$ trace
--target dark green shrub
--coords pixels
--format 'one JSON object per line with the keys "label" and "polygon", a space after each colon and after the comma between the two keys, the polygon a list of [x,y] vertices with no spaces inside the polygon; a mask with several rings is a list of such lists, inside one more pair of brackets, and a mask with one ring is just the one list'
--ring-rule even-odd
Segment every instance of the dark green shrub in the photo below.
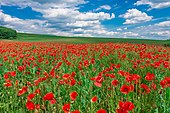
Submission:
{"label": "dark green shrub", "polygon": [[16,30],[14,30],[9,28],[1,27],[0,25],[0,39],[16,39],[17,38],[17,34]]}
{"label": "dark green shrub", "polygon": [[170,47],[170,44],[164,44],[165,47]]}

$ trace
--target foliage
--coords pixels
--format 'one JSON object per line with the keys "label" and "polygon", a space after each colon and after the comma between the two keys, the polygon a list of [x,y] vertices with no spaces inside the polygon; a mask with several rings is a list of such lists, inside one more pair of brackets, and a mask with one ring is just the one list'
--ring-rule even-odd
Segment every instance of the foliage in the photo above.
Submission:
{"label": "foliage", "polygon": [[170,44],[164,44],[165,47],[170,47]]}
{"label": "foliage", "polygon": [[17,38],[17,34],[16,30],[10,29],[11,28],[0,27],[0,39],[16,39]]}

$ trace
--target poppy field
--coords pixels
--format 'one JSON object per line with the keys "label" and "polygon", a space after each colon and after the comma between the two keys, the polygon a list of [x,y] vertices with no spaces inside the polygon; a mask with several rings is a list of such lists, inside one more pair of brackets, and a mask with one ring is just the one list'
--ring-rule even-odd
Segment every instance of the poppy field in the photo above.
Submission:
{"label": "poppy field", "polygon": [[138,44],[120,43],[108,43],[86,44],[68,44],[52,42],[34,42],[0,41],[0,113],[170,113],[170,47],[165,47],[157,45]]}

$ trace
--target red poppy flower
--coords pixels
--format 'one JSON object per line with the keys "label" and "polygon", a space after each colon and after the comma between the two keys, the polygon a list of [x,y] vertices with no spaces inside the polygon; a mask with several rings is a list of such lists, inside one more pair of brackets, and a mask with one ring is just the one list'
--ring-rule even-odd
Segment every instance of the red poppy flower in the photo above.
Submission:
{"label": "red poppy flower", "polygon": [[35,90],[35,92],[36,94],[40,94],[41,90],[39,88]]}
{"label": "red poppy flower", "polygon": [[78,110],[76,110],[72,112],[70,113],[80,113],[80,111]]}
{"label": "red poppy flower", "polygon": [[52,69],[49,74],[52,76],[50,77],[54,77],[55,75],[55,68],[52,68]]}
{"label": "red poppy flower", "polygon": [[118,64],[117,63],[116,68],[120,68],[121,66],[122,65]]}
{"label": "red poppy flower", "polygon": [[38,104],[36,104],[35,107],[38,111],[40,109],[40,105]]}
{"label": "red poppy flower", "polygon": [[107,110],[101,109],[96,112],[97,113],[108,113],[105,111]]}
{"label": "red poppy flower", "polygon": [[132,82],[133,80],[132,76],[126,76],[126,81],[128,82]]}
{"label": "red poppy flower", "polygon": [[76,80],[73,78],[72,77],[69,83],[70,86],[74,86],[76,84]]}
{"label": "red poppy flower", "polygon": [[143,88],[146,94],[150,93],[150,88],[145,84],[141,84],[140,87]]}
{"label": "red poppy flower", "polygon": [[95,79],[96,82],[102,83],[104,79],[103,78],[102,76],[96,76]]}
{"label": "red poppy flower", "polygon": [[20,96],[27,92],[27,88],[29,87],[24,87],[18,91],[18,96]]}
{"label": "red poppy flower", "polygon": [[95,77],[91,77],[93,78],[90,78],[90,80],[95,81]]}
{"label": "red poppy flower", "polygon": [[165,88],[167,84],[167,80],[163,79],[165,80],[161,80],[160,84],[162,88]]}
{"label": "red poppy flower", "polygon": [[52,100],[50,100],[51,105],[52,104],[55,104],[56,102],[56,100],[54,99]]}
{"label": "red poppy flower", "polygon": [[11,73],[10,71],[10,75],[14,77],[16,76],[16,71],[12,71]]}
{"label": "red poppy flower", "polygon": [[65,74],[61,77],[64,79],[69,79],[70,77],[70,75],[69,74]]}
{"label": "red poppy flower", "polygon": [[91,102],[95,102],[99,99],[97,98],[99,97],[95,96],[91,98]]}
{"label": "red poppy flower", "polygon": [[4,74],[4,79],[8,79],[9,77],[8,73]]}
{"label": "red poppy flower", "polygon": [[98,87],[102,87],[102,84],[98,82],[94,82],[94,85]]}
{"label": "red poppy flower", "polygon": [[12,87],[12,83],[11,82],[7,82],[3,84],[5,85],[3,86],[8,87]]}
{"label": "red poppy flower", "polygon": [[73,77],[75,77],[76,73],[74,72],[72,72],[71,75]]}
{"label": "red poppy flower", "polygon": [[151,88],[154,90],[158,89],[157,88],[156,84],[153,82],[152,81]]}
{"label": "red poppy flower", "polygon": [[54,94],[51,92],[47,93],[43,98],[44,102],[46,100],[53,100],[54,98]]}
{"label": "red poppy flower", "polygon": [[91,64],[94,64],[95,62],[95,58],[92,58],[91,60]]}
{"label": "red poppy flower", "polygon": [[162,80],[161,80],[160,84],[162,88],[165,88],[170,87],[170,77],[166,77]]}
{"label": "red poppy flower", "polygon": [[120,108],[121,109],[116,109],[116,113],[127,113],[129,112],[125,110]]}
{"label": "red poppy flower", "polygon": [[115,75],[113,74],[109,74],[110,78],[115,78]]}
{"label": "red poppy flower", "polygon": [[27,96],[27,100],[30,101],[35,97],[35,94],[32,93]]}
{"label": "red poppy flower", "polygon": [[119,81],[117,80],[113,80],[112,83],[112,85],[116,87],[117,85],[118,87]]}
{"label": "red poppy flower", "polygon": [[120,90],[123,94],[127,94],[131,91],[131,87],[126,85],[123,85],[120,89]]}
{"label": "red poppy flower", "polygon": [[136,82],[134,83],[137,84],[139,80],[139,79],[142,77],[136,74],[133,74],[132,76],[132,80]]}
{"label": "red poppy flower", "polygon": [[155,79],[155,75],[150,73],[147,73],[146,77],[144,78],[148,81],[152,81],[151,80]]}
{"label": "red poppy flower", "polygon": [[130,110],[134,109],[135,106],[134,105],[132,102],[121,102],[120,100],[119,105],[119,107],[124,110],[127,111],[132,111]]}
{"label": "red poppy flower", "polygon": [[78,93],[74,91],[75,92],[70,93],[70,99],[74,101],[75,101],[77,96],[78,96]]}
{"label": "red poppy flower", "polygon": [[62,110],[66,113],[68,113],[70,110],[70,103],[66,103],[68,104],[64,104],[62,107]]}
{"label": "red poppy flower", "polygon": [[23,66],[19,66],[18,69],[18,71],[23,72],[21,71],[25,70],[25,67]]}
{"label": "red poppy flower", "polygon": [[125,76],[125,72],[123,70],[119,70],[118,73],[119,75],[124,76]]}
{"label": "red poppy flower", "polygon": [[35,108],[35,106],[33,102],[29,101],[26,103],[26,108],[29,110],[34,110]]}
{"label": "red poppy flower", "polygon": [[62,62],[58,62],[57,66],[54,68],[59,68],[62,64]]}

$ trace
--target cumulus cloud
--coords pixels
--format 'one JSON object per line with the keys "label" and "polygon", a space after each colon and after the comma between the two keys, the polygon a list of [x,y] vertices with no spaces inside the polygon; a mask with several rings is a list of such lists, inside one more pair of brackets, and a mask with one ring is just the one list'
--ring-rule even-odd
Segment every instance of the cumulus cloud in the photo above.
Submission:
{"label": "cumulus cloud", "polygon": [[131,32],[124,32],[123,34],[127,37],[136,37],[141,36],[137,33]]}
{"label": "cumulus cloud", "polygon": [[[154,25],[141,27],[139,28],[133,28],[129,27],[132,25],[124,25],[123,27],[111,30],[110,30],[106,28],[102,25],[102,21],[114,19],[115,17],[114,13],[110,14],[110,13],[101,12],[101,10],[98,10],[98,12],[83,12],[79,11],[80,6],[81,4],[85,4],[88,2],[84,0],[27,0],[1,0],[0,5],[9,6],[17,6],[21,8],[30,7],[35,11],[41,13],[42,15],[41,20],[35,19],[22,19],[6,14],[2,11],[0,11],[0,25],[2,25],[8,27],[13,28],[21,32],[39,33],[46,34],[50,34],[66,36],[86,36],[109,37],[121,37],[123,38],[130,37],[134,38],[139,37],[153,38],[158,37],[163,39],[167,39],[168,34],[168,30],[166,26],[169,25],[168,22],[161,22]],[[145,12],[142,12],[136,9],[130,9],[124,14],[119,16],[119,17],[127,19],[126,20],[124,24],[131,24],[140,23],[144,22],[149,21],[153,18],[152,16],[148,16]],[[110,10],[110,7],[104,6],[99,7],[105,10]]]}
{"label": "cumulus cloud", "polygon": [[96,21],[76,21],[73,23],[67,23],[66,26],[77,27],[82,27],[80,28],[85,27],[90,27],[91,25],[91,27],[95,25],[100,25],[100,23],[97,19]]}
{"label": "cumulus cloud", "polygon": [[81,20],[74,23],[67,23],[65,26],[65,22],[63,27],[61,23],[59,28],[53,27],[51,27],[55,25],[51,23],[47,23],[50,21],[46,20],[26,19],[21,19],[14,17],[11,16],[7,14],[4,14],[1,10],[0,13],[0,25],[2,25],[8,27],[13,28],[20,32],[36,33],[49,34],[59,35],[66,36],[93,36],[110,37],[115,37],[116,32],[108,31],[101,25],[100,24],[99,20],[85,21]]}
{"label": "cumulus cloud", "polygon": [[122,28],[117,28],[117,31],[122,31]]}
{"label": "cumulus cloud", "polygon": [[11,15],[5,14],[1,11],[0,12],[0,25],[2,25],[8,27],[13,28],[20,32],[24,32],[37,33],[46,33],[46,34],[55,32],[58,33],[54,28],[48,28],[48,22],[45,20],[29,19],[25,19],[25,20],[10,16]]}
{"label": "cumulus cloud", "polygon": [[88,20],[86,21],[93,20],[107,20],[115,18],[115,15],[112,13],[111,15],[107,13],[101,12],[97,13],[89,12],[82,13],[84,12],[79,12],[78,10],[67,8],[51,8],[53,9],[42,10],[41,12],[43,15],[43,17],[48,18],[63,18],[63,19],[65,18],[79,20],[86,20],[84,21]]}
{"label": "cumulus cloud", "polygon": [[[136,2],[135,5],[139,6],[139,5],[149,5],[151,7],[151,9],[161,9],[162,8],[170,7],[170,1],[169,0],[141,0]],[[151,10],[149,9],[149,10]]]}
{"label": "cumulus cloud", "polygon": [[79,5],[79,4],[83,4],[88,3],[84,0],[1,0],[0,5],[16,6],[24,7],[31,6],[37,7],[36,6],[40,8],[43,6],[41,5],[45,5],[42,7],[46,7],[44,6],[48,7],[54,5],[57,7],[72,7],[72,8]]}
{"label": "cumulus cloud", "polygon": [[122,24],[133,24],[145,22],[152,20],[153,17],[152,16],[148,16],[145,12],[142,12],[136,9],[131,9],[127,10],[128,11],[124,14],[119,16],[119,17],[124,18],[127,20]]}
{"label": "cumulus cloud", "polygon": [[155,34],[159,36],[161,36],[168,37],[170,40],[170,31],[158,31],[156,32],[151,32],[151,34]]}
{"label": "cumulus cloud", "polygon": [[130,30],[131,31],[139,34],[140,36],[141,37],[149,39],[164,39],[162,40],[170,39],[170,35],[169,34],[170,28],[166,27],[158,26],[157,24],[160,24],[159,23],[155,24],[153,24],[142,26],[137,27]]}
{"label": "cumulus cloud", "polygon": [[[18,22],[19,23],[15,23],[15,25],[11,22],[5,22],[3,21],[5,20],[0,20],[3,24],[7,25],[11,25],[11,27],[15,27],[18,31],[22,29],[19,27],[21,25],[26,27],[21,30],[26,32],[29,31],[34,33],[38,31],[32,31],[39,28],[41,28],[38,30],[43,29],[43,28],[47,30],[40,30],[44,33],[50,33],[60,35],[67,35],[86,36],[91,34],[91,36],[96,36],[100,35],[99,31],[101,30],[103,32],[103,36],[106,36],[114,33],[108,31],[101,25],[101,21],[108,20],[115,18],[115,16],[113,12],[112,14],[101,12],[96,13],[94,12],[81,12],[77,9],[79,9],[78,5],[87,3],[86,1],[82,0],[49,0],[48,2],[45,0],[14,0],[16,1],[12,0],[5,1],[7,0],[2,0],[1,5],[5,5],[12,6],[12,5],[22,7],[22,8],[26,7],[30,7],[35,11],[40,12],[42,15],[43,21],[42,23],[37,25],[34,22],[39,20],[24,20],[17,18],[12,17],[10,15],[4,14],[3,16],[5,15],[10,17],[14,22],[16,18]],[[28,26],[34,26],[35,28],[30,30]],[[45,23],[49,23],[45,26],[44,25]],[[105,7],[101,7],[107,9],[109,9]],[[79,30],[82,29],[82,31]],[[43,26],[40,25],[42,24]],[[93,31],[95,32],[90,32]]]}
{"label": "cumulus cloud", "polygon": [[111,6],[107,5],[103,5],[96,9],[96,11],[98,11],[103,9],[106,10],[110,10],[111,8]]}
{"label": "cumulus cloud", "polygon": [[155,24],[156,26],[165,27],[170,27],[170,21],[165,21],[163,22],[162,22]]}

